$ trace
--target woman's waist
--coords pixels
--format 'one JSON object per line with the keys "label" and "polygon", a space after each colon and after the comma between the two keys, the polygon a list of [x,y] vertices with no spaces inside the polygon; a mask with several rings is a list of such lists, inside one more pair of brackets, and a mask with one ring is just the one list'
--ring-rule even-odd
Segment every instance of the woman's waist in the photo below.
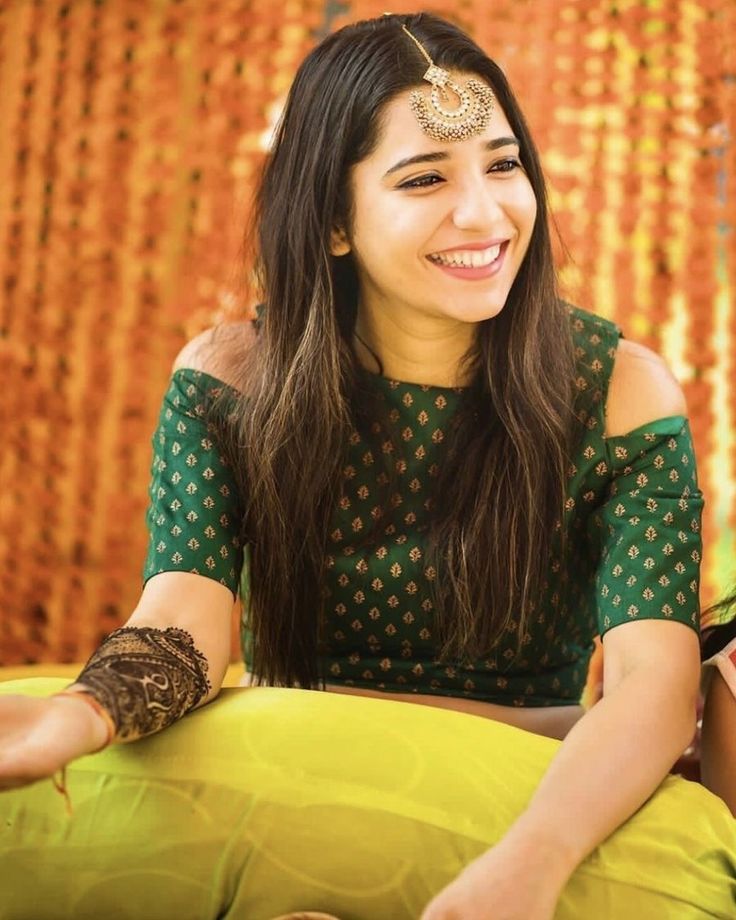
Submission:
{"label": "woman's waist", "polygon": [[580,704],[562,705],[553,705],[520,706],[487,701],[474,698],[415,692],[395,692],[357,685],[327,683],[325,687],[326,691],[352,695],[379,698],[430,706],[462,712],[506,723],[534,733],[560,739],[564,738],[585,711]]}
{"label": "woman's waist", "polygon": [[[406,690],[388,687],[385,683],[371,684],[348,680],[339,682],[332,680],[324,683],[324,690],[328,692],[411,703],[456,711],[491,719],[515,726],[528,731],[554,738],[563,738],[584,713],[584,709],[575,698],[567,702],[556,698],[528,699],[521,706],[519,700],[495,700],[448,692],[422,692],[424,688]],[[252,686],[256,682],[247,668],[239,686]]]}

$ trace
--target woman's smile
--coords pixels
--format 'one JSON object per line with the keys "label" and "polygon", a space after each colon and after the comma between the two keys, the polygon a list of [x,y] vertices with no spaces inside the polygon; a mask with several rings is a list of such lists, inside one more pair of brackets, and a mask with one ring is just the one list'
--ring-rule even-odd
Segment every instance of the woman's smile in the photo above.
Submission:
{"label": "woman's smile", "polygon": [[492,277],[498,273],[501,269],[508,244],[508,240],[478,244],[465,246],[433,253],[427,256],[427,260],[448,276],[462,280],[481,280]]}

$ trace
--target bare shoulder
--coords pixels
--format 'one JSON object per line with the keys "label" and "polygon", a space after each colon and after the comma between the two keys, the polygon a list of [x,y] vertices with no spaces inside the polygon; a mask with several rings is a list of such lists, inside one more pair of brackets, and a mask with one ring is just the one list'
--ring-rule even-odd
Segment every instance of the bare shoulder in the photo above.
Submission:
{"label": "bare shoulder", "polygon": [[225,324],[207,329],[192,339],[181,349],[174,362],[173,370],[188,369],[201,371],[224,382],[231,386],[238,388],[243,385],[243,371],[256,340],[254,324],[250,321]]}
{"label": "bare shoulder", "polygon": [[682,389],[663,358],[650,349],[637,343],[622,339],[619,343],[609,388],[606,410],[606,436],[623,435],[648,422],[661,418],[686,414],[686,403]]}

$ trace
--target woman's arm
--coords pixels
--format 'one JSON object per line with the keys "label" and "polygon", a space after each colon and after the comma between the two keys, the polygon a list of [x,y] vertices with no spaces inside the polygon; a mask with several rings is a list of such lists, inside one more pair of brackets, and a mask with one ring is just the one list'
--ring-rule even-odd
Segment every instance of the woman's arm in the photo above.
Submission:
{"label": "woman's arm", "polygon": [[[166,707],[166,672],[171,673],[172,659],[165,652],[158,661],[151,653],[144,662],[122,655],[116,660],[114,653],[108,662],[109,672],[100,678],[118,691],[123,688],[127,698],[124,706],[120,695],[108,703],[103,694],[84,683],[84,672],[67,693],[44,698],[5,695],[0,698],[0,790],[14,788],[52,776],[77,757],[97,751],[112,740],[131,740],[163,727],[182,714],[176,705]],[[233,596],[228,588],[205,577],[185,573],[167,572],[151,578],[144,589],[140,602],[125,627],[163,632],[171,627],[191,634],[193,647],[202,658],[210,684],[209,690],[194,705],[200,705],[215,696],[219,690],[229,659]],[[91,689],[102,708],[91,706],[85,698]],[[158,698],[154,700],[148,685],[152,680],[157,686]],[[111,737],[111,718],[116,733]],[[106,640],[95,655],[106,648]]]}
{"label": "woman's arm", "polygon": [[[239,539],[240,507],[232,475],[222,459],[204,407],[212,381],[201,380],[197,372],[220,373],[222,360],[210,367],[211,335],[207,333],[186,346],[175,363],[174,370],[187,369],[186,376],[173,379],[165,397],[154,441],[154,457],[148,517],[150,533],[145,589],[130,619],[101,644],[71,688],[48,699],[7,696],[0,700],[0,789],[9,788],[52,775],[74,758],[100,749],[113,740],[130,741],[159,730],[217,695],[229,660],[233,598],[242,561]],[[234,332],[230,330],[217,340],[227,345]],[[237,344],[242,347],[246,335],[241,328]]]}
{"label": "woman's arm", "polygon": [[[186,572],[163,572],[148,580],[136,609],[124,626],[112,633],[92,656],[74,684],[65,691],[62,698],[74,705],[92,708],[97,719],[108,726],[109,741],[131,741],[165,728],[190,710],[206,703],[218,694],[229,661],[230,649],[230,618],[234,599],[230,589],[211,579]],[[90,707],[88,697],[100,705]]]}
{"label": "woman's arm", "polygon": [[544,847],[563,884],[580,861],[625,821],[648,799],[693,737],[699,680],[699,645],[696,633],[682,624],[653,620],[621,624],[604,637],[604,697],[571,729],[526,810],[508,834],[521,850]]}
{"label": "woman's arm", "polygon": [[560,893],[579,863],[637,810],[649,798],[693,736],[699,673],[699,645],[696,633],[680,623],[641,620],[614,628],[604,639],[606,695],[574,727],[562,744],[526,809],[497,845],[477,859],[431,902],[421,920],[552,920]]}
{"label": "woman's arm", "polygon": [[[695,631],[681,623],[658,620],[631,621],[611,629],[604,637],[604,698],[573,728],[513,833],[523,842],[530,834],[538,839],[550,838],[550,845],[557,849],[559,861],[569,874],[583,858],[646,801],[690,741],[694,733],[699,680],[699,641]],[[624,340],[619,345],[607,402],[607,436],[612,437],[624,434],[654,419],[685,414],[686,408],[682,391],[662,360],[647,349]]]}
{"label": "woman's arm", "polygon": [[[649,798],[693,736],[699,678],[699,641],[696,631],[683,623],[657,619],[636,619],[636,614],[604,635],[604,698],[571,729],[527,807],[497,846],[481,856],[432,902],[421,920],[446,920],[461,916],[466,920],[551,920],[564,884],[580,862],[625,821]],[[607,402],[607,435],[622,435],[656,419],[685,414],[682,392],[663,362],[645,348],[621,342]],[[650,498],[644,478],[633,483],[639,501]],[[610,597],[601,597],[601,606],[612,602]],[[661,503],[664,493],[655,493]]]}

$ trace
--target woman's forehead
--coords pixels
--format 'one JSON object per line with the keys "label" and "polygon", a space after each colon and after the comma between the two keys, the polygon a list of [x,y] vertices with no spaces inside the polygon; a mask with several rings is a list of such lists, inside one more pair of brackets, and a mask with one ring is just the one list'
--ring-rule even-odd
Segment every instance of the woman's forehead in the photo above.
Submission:
{"label": "woman's forehead", "polygon": [[514,134],[503,110],[496,99],[488,125],[476,135],[463,140],[440,142],[428,136],[422,128],[410,106],[410,94],[416,88],[412,87],[396,95],[384,106],[379,119],[377,143],[367,159],[379,166],[388,161],[387,170],[394,163],[417,154],[442,150],[452,157],[453,153],[472,149],[485,150],[490,142],[504,137],[511,138]]}

